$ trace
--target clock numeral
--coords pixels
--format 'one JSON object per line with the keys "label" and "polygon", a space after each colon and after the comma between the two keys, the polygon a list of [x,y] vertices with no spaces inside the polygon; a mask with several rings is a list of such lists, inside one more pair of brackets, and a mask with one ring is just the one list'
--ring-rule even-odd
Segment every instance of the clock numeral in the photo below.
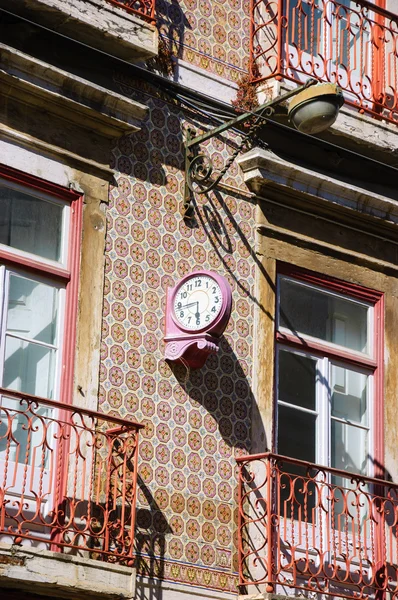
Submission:
{"label": "clock numeral", "polygon": [[206,289],[208,289],[209,285],[209,283],[206,279]]}
{"label": "clock numeral", "polygon": [[193,284],[188,284],[187,286],[187,290],[190,291],[192,291],[193,287]]}
{"label": "clock numeral", "polygon": [[214,305],[211,309],[212,312],[216,312],[216,308]]}
{"label": "clock numeral", "polygon": [[217,289],[216,286],[213,286],[212,291],[213,294],[216,294],[217,293]]}
{"label": "clock numeral", "polygon": [[183,299],[187,298],[187,292],[181,292],[181,298]]}
{"label": "clock numeral", "polygon": [[205,316],[207,317],[205,318],[206,322],[209,322],[210,320],[210,315],[209,314]]}
{"label": "clock numeral", "polygon": [[195,287],[201,287],[202,282],[199,278],[198,280],[195,280]]}
{"label": "clock numeral", "polygon": [[196,319],[196,325],[199,326],[200,324],[200,318],[198,319]]}
{"label": "clock numeral", "polygon": [[180,303],[179,301],[177,304],[177,309],[181,309],[182,305],[181,301]]}
{"label": "clock numeral", "polygon": [[181,311],[180,314],[180,318],[183,318],[185,313],[183,312],[185,311]]}
{"label": "clock numeral", "polygon": [[188,316],[188,324],[190,324],[192,317],[190,316]]}
{"label": "clock numeral", "polygon": [[219,298],[217,295],[214,299],[215,303],[218,303],[219,302]]}

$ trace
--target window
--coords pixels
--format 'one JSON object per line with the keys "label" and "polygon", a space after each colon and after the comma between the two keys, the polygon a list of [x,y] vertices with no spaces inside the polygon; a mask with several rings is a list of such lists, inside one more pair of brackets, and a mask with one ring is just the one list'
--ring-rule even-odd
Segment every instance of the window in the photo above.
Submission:
{"label": "window", "polygon": [[375,68],[382,68],[381,62],[383,58],[376,44],[372,43],[372,29],[374,22],[380,21],[380,13],[371,11],[368,5],[362,6],[353,0],[289,0],[287,7],[287,23],[288,47],[286,59],[293,74],[303,82],[311,75],[326,81],[337,82],[344,91],[347,99],[354,102],[371,100],[372,74]]}
{"label": "window", "polygon": [[[81,215],[81,196],[76,193],[0,166],[0,413],[0,465],[7,476],[7,497],[24,495],[24,506],[28,510],[30,496],[35,507],[35,488],[45,489],[50,476],[47,470],[48,456],[43,458],[44,438],[49,450],[51,443],[45,423],[56,417],[57,409],[40,402],[40,398],[70,404],[74,354]],[[18,391],[39,399],[34,419],[28,420],[32,413],[24,414],[24,405],[6,390]],[[43,501],[50,507],[50,494]]]}
{"label": "window", "polygon": [[4,168],[0,173],[0,299],[0,387],[7,388],[46,398],[70,402],[70,381],[72,369],[71,343],[64,344],[65,339],[73,340],[75,322],[78,255],[78,243],[80,235],[80,196],[75,193]]}
{"label": "window", "polygon": [[277,347],[276,368],[277,412],[276,445],[279,454],[363,475],[378,475],[382,459],[381,435],[382,421],[381,373],[382,363],[382,294],[330,278],[322,278],[310,272],[282,267],[278,276],[277,309]]}

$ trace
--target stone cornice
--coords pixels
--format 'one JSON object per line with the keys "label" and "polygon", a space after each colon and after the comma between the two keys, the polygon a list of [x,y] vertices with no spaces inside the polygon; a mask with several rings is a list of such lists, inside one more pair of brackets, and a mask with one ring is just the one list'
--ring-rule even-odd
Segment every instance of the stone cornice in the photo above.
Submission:
{"label": "stone cornice", "polygon": [[139,130],[139,122],[145,117],[148,110],[146,106],[70,73],[69,73],[0,43],[0,74],[1,88],[0,95],[9,98],[15,98],[20,102],[33,106],[43,107],[50,113],[55,114],[85,129],[93,130],[103,136],[113,138]]}
{"label": "stone cornice", "polygon": [[343,208],[348,209],[367,217],[372,217],[394,224],[398,224],[398,203],[390,189],[384,193],[375,193],[365,189],[312,170],[294,164],[281,158],[269,150],[255,148],[239,158],[238,162],[244,174],[245,181],[251,191],[257,195],[266,197],[270,188],[287,194],[318,201],[320,207],[326,205],[337,213]]}
{"label": "stone cornice", "polygon": [[11,0],[0,0],[0,7],[26,18],[26,17],[51,29],[130,62],[147,59],[157,55],[158,49],[158,33],[154,24],[148,22],[143,18],[113,4],[107,0]]}

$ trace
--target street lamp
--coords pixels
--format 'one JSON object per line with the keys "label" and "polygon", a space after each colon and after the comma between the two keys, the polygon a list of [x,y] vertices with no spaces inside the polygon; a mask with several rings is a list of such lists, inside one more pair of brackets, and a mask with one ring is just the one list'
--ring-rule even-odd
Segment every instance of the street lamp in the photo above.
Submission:
{"label": "street lamp", "polygon": [[294,97],[290,102],[288,110],[288,116],[294,127],[303,133],[312,135],[323,131],[330,127],[336,120],[340,108],[344,102],[342,91],[336,84],[326,83],[322,83],[303,90]]}
{"label": "street lamp", "polygon": [[[197,137],[193,130],[188,130],[187,138],[185,144],[185,180],[184,213],[187,217],[190,209],[190,192],[195,192],[201,194],[207,193],[216,187],[234,161],[237,156],[247,145],[257,129],[263,125],[275,112],[276,107],[294,97],[290,102],[288,109],[288,116],[295,128],[304,133],[311,134],[319,133],[332,125],[336,119],[340,108],[344,102],[342,91],[336,84],[326,83],[319,83],[314,79],[309,79],[305,84],[262,105],[253,111],[245,113]],[[243,135],[242,142],[229,158],[214,180],[210,178],[213,173],[213,165],[210,157],[197,151],[200,144],[205,141],[234,127],[241,125],[251,119],[252,123],[247,133]]]}

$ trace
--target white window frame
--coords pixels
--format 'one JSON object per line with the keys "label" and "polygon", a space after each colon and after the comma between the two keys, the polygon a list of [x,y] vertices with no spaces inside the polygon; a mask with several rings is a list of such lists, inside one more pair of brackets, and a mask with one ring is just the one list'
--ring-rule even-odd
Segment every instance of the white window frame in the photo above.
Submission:
{"label": "white window frame", "polygon": [[[275,363],[275,408],[274,431],[274,447],[278,453],[279,416],[278,406],[282,404],[289,405],[279,401],[278,381],[279,373],[279,352],[285,350],[317,361],[317,367],[326,381],[331,382],[331,371],[332,365],[341,366],[369,376],[367,394],[368,426],[368,458],[364,475],[371,477],[375,476],[375,470],[372,459],[374,455],[375,421],[377,407],[374,376],[376,355],[374,334],[375,328],[375,322],[374,303],[353,296],[349,294],[337,292],[330,288],[325,277],[325,285],[320,285],[301,279],[299,269],[296,277],[292,267],[293,274],[278,273],[276,291],[276,340]],[[320,292],[367,308],[367,353],[355,351],[329,341],[322,340],[300,332],[296,336],[286,327],[281,326],[279,313],[281,289],[280,283],[282,279],[300,286]],[[331,415],[330,399],[326,387],[318,381],[316,385],[316,407],[312,414],[317,414],[315,426],[315,463],[331,468],[331,426],[332,420],[338,420]],[[295,405],[291,405],[295,410],[308,411]],[[316,279],[322,280],[322,276],[317,276]]]}
{"label": "white window frame", "polygon": [[[0,387],[3,382],[9,281],[12,275],[21,276],[50,286],[58,290],[57,315],[57,327],[54,345],[40,342],[41,346],[56,347],[52,396],[50,400],[65,401],[61,388],[61,380],[63,379],[68,358],[64,356],[65,350],[65,336],[67,301],[67,288],[70,283],[77,280],[77,273],[71,273],[71,269],[76,267],[76,261],[73,256],[71,241],[79,242],[81,207],[72,224],[72,215],[75,211],[73,201],[81,199],[80,195],[52,184],[48,184],[30,176],[11,171],[11,178],[0,177],[0,184],[12,190],[20,191],[32,197],[33,202],[35,198],[62,207],[62,216],[59,260],[52,260],[33,253],[20,250],[4,244],[0,245]],[[49,462],[44,469],[30,465],[24,470],[24,464],[9,460],[7,466],[9,472],[15,472],[8,484],[10,488],[5,490],[9,506],[22,495],[22,476],[27,481],[32,483],[31,487],[33,491],[39,489],[39,476],[41,489],[50,490],[41,504],[40,516],[45,519],[53,507],[52,491],[56,474],[54,467],[57,462],[57,448],[48,456]],[[24,518],[28,519],[31,512],[33,517],[37,510],[37,501],[35,495],[30,493],[28,482],[24,494]],[[29,528],[36,537],[48,540],[50,534],[43,531],[41,525],[34,522],[29,523]],[[46,407],[49,419],[56,419],[62,408]],[[69,293],[68,305],[77,300],[75,296],[77,289],[76,283]],[[0,456],[0,471],[4,472],[4,459]],[[7,534],[0,534],[0,541],[7,541]],[[0,402],[8,396],[4,392],[0,397]],[[18,183],[14,180],[20,176],[23,183]],[[78,229],[72,234],[71,228],[77,225]],[[49,188],[49,193],[39,188]],[[18,500],[14,511],[18,512]],[[74,323],[69,323],[69,327],[74,327]],[[34,340],[26,339],[31,344]],[[34,399],[34,395],[26,394]],[[51,192],[54,187],[54,196]]]}

